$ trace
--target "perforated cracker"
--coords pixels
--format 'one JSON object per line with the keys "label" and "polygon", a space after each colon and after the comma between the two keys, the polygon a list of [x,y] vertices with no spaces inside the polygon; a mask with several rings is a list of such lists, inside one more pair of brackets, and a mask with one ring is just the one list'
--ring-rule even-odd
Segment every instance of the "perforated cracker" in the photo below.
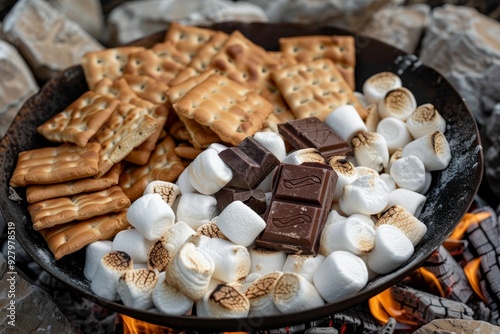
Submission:
{"label": "perforated cracker", "polygon": [[167,103],[167,99],[166,92],[169,88],[169,86],[152,78],[148,76],[142,75],[134,75],[126,74],[122,77],[127,83],[132,91],[140,98],[150,102],[158,105]]}
{"label": "perforated cracker", "polygon": [[214,30],[186,25],[176,22],[171,22],[165,35],[164,42],[170,42],[181,52],[188,55],[191,60],[197,54],[198,50],[208,42],[215,32]]}
{"label": "perforated cracker", "polygon": [[121,77],[113,80],[108,78],[104,78],[99,81],[96,85],[93,91],[101,95],[109,98],[113,98],[118,100],[122,103],[128,103],[133,99],[138,98],[137,94],[132,90],[127,81]]}

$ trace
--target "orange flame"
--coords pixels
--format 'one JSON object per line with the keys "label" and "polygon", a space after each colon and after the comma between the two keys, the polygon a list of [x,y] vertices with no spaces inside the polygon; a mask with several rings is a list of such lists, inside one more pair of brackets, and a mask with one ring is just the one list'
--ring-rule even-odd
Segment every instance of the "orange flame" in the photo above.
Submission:
{"label": "orange flame", "polygon": [[123,334],[138,334],[155,333],[176,334],[182,332],[177,330],[166,327],[164,327],[138,320],[125,315],[119,314],[123,321]]}
{"label": "orange flame", "polygon": [[458,240],[462,239],[465,233],[469,226],[473,224],[477,224],[491,216],[491,212],[481,212],[477,213],[466,213],[458,224],[453,232],[448,239]]}
{"label": "orange flame", "polygon": [[477,295],[487,304],[488,304],[486,297],[484,295],[480,286],[479,279],[479,275],[480,271],[479,270],[481,263],[481,259],[479,258],[475,258],[469,262],[465,265],[464,270],[466,276],[472,288]]}
{"label": "orange flame", "polygon": [[412,320],[410,315],[407,315],[406,311],[401,309],[394,300],[391,295],[391,288],[385,290],[377,295],[369,299],[368,303],[370,310],[372,314],[381,324],[386,324],[391,316],[399,322],[415,326],[419,325],[417,321]]}
{"label": "orange flame", "polygon": [[445,297],[446,295],[438,278],[431,272],[423,267],[421,267],[416,270],[416,273],[420,275],[423,279],[428,287],[430,291],[438,291],[441,297]]}

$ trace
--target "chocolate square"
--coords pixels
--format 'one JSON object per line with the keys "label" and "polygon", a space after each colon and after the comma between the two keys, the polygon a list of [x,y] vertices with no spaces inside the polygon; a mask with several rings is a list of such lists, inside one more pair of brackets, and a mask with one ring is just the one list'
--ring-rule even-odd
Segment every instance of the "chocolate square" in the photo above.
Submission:
{"label": "chocolate square", "polygon": [[215,194],[215,197],[217,201],[217,208],[220,213],[227,205],[228,205],[234,201],[240,201],[247,205],[254,211],[259,214],[264,213],[267,207],[266,198],[264,193],[262,189],[246,189],[231,187],[225,187]]}

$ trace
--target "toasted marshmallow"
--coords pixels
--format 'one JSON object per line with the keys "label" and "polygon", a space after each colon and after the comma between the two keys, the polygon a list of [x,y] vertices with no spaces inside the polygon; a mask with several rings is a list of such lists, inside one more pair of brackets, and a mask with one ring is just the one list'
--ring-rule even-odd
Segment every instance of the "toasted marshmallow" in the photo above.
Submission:
{"label": "toasted marshmallow", "polygon": [[212,259],[215,265],[215,269],[212,277],[227,282],[235,282],[247,276],[250,273],[251,259],[248,249],[243,246],[237,245],[228,240],[217,238],[212,238],[204,236],[198,236],[195,241],[193,241],[196,246],[204,250]]}
{"label": "toasted marshmallow", "polygon": [[333,169],[336,173],[338,177],[336,183],[333,196],[333,201],[338,201],[343,192],[344,186],[349,184],[355,180],[358,176],[358,171],[352,163],[345,159],[331,159],[327,162]]}
{"label": "toasted marshmallow", "polygon": [[[324,228],[320,240],[320,254],[327,256],[333,252],[341,250],[348,251],[356,255],[360,255],[371,251],[374,245],[375,230],[372,223],[367,216],[359,215],[351,215],[344,220],[336,224],[329,225]],[[369,224],[365,219],[361,219],[358,217],[367,217],[369,221]]]}
{"label": "toasted marshmallow", "polygon": [[390,155],[395,152],[398,148],[403,147],[408,143],[413,140],[406,126],[405,122],[402,121],[394,117],[386,117],[379,122],[377,127],[376,132],[380,134],[385,138]]}
{"label": "toasted marshmallow", "polygon": [[398,148],[397,150],[390,155],[389,163],[387,167],[384,169],[386,173],[389,173],[390,175],[390,169],[395,161],[403,157],[402,154],[402,148]]}
{"label": "toasted marshmallow", "polygon": [[214,149],[209,149],[207,148],[195,158],[187,168],[189,180],[195,189],[202,194],[207,195],[212,195],[221,189],[230,182],[233,176],[231,168],[219,157],[218,152]]}
{"label": "toasted marshmallow", "polygon": [[378,220],[376,224],[377,228],[384,224],[392,225],[400,229],[411,242],[413,246],[416,246],[424,236],[427,231],[427,226],[403,207],[397,204],[392,206],[384,212]]}
{"label": "toasted marshmallow", "polygon": [[406,121],[415,110],[417,106],[415,97],[411,91],[404,87],[400,87],[392,90],[388,92],[385,96],[378,104],[378,112],[381,119],[388,117],[394,117],[403,121]]}
{"label": "toasted marshmallow", "polygon": [[419,193],[407,189],[401,188],[397,188],[389,193],[389,200],[387,205],[387,209],[388,208],[394,205],[399,205],[401,206],[412,215],[415,217],[419,216],[423,208],[426,201],[426,197]]}
{"label": "toasted marshmallow", "polygon": [[365,166],[373,169],[379,172],[388,164],[389,158],[387,143],[385,139],[382,135],[375,132],[362,132],[357,134],[352,138],[351,142],[354,152],[355,161],[357,166]]}
{"label": "toasted marshmallow", "polygon": [[118,295],[117,288],[118,282],[122,274],[129,270],[133,270],[133,262],[131,258],[127,253],[119,251],[111,251],[104,255],[101,259],[96,270],[95,274],[91,283],[91,290],[98,296],[105,299],[114,301],[118,300]]}
{"label": "toasted marshmallow", "polygon": [[214,217],[210,222],[202,225],[196,230],[196,235],[201,236],[206,236],[212,238],[217,238],[226,239],[227,241],[227,237],[220,230],[216,223],[216,218],[218,217]]}
{"label": "toasted marshmallow", "polygon": [[176,182],[176,184],[179,188],[180,194],[193,193],[197,193],[197,190],[194,188],[189,179],[188,173],[188,169],[186,167],[179,176]]}
{"label": "toasted marshmallow", "polygon": [[319,266],[324,260],[325,258],[323,255],[319,254],[315,256],[311,255],[307,255],[289,254],[283,266],[282,271],[285,272],[289,272],[301,275],[303,277],[311,283],[313,283],[313,277],[315,272]]}
{"label": "toasted marshmallow", "polygon": [[365,99],[368,104],[377,103],[384,98],[387,93],[391,90],[402,86],[401,78],[395,74],[391,72],[380,72],[373,75],[366,80],[363,85],[362,89]]}
{"label": "toasted marshmallow", "polygon": [[203,310],[207,317],[212,318],[244,318],[248,316],[250,308],[250,303],[247,297],[235,287],[229,284],[220,284],[215,289],[208,293],[203,298]]}
{"label": "toasted marshmallow", "polygon": [[160,195],[164,201],[172,207],[177,197],[180,193],[180,188],[175,184],[171,182],[163,181],[159,180],[155,180],[148,183],[143,193],[144,194],[151,194],[156,193]]}
{"label": "toasted marshmallow", "polygon": [[295,150],[289,153],[282,161],[284,163],[294,164],[299,165],[305,162],[313,162],[324,163],[326,162],[324,158],[317,149],[313,148],[307,148]]}
{"label": "toasted marshmallow", "polygon": [[382,173],[381,172],[380,177],[386,184],[388,188],[388,191],[391,192],[397,188],[397,186],[392,176],[388,173]]}
{"label": "toasted marshmallow", "polygon": [[325,302],[316,289],[314,285],[310,283],[307,279],[298,274],[289,272],[291,273],[283,273],[277,282],[274,290],[273,299],[275,305],[281,313],[291,313],[303,311],[312,308],[322,306]]}
{"label": "toasted marshmallow", "polygon": [[261,144],[272,153],[274,154],[279,161],[281,161],[287,156],[285,142],[281,136],[274,132],[256,132],[252,137]]}
{"label": "toasted marshmallow", "polygon": [[403,149],[402,155],[405,157],[412,155],[417,156],[423,163],[427,171],[433,171],[445,169],[448,165],[451,159],[451,152],[449,144],[443,133],[437,131],[414,140],[406,145]]}
{"label": "toasted marshmallow", "polygon": [[376,177],[372,175],[367,175],[357,179],[350,184],[344,187],[344,191],[339,200],[339,204],[341,211],[347,215],[351,215],[357,213],[368,215],[376,214],[385,208],[388,202],[389,192],[386,184],[380,177]]}
{"label": "toasted marshmallow", "polygon": [[356,166],[357,174],[358,174],[357,177],[359,178],[366,175],[371,175],[375,177],[380,177],[380,173],[372,168],[364,166]]}
{"label": "toasted marshmallow", "polygon": [[394,180],[398,187],[408,189],[408,190],[417,191],[422,188],[425,184],[425,168],[423,163],[418,157],[414,156],[407,156],[397,160],[391,165],[390,174]]}
{"label": "toasted marshmallow", "polygon": [[444,119],[432,104],[428,103],[417,107],[416,109],[406,121],[407,127],[413,138],[416,139],[437,131],[444,133],[446,129],[446,122]]}
{"label": "toasted marshmallow", "polygon": [[365,124],[368,132],[376,132],[377,127],[380,120],[380,117],[379,117],[377,104],[371,104],[366,107],[367,116],[365,119]]}
{"label": "toasted marshmallow", "polygon": [[375,237],[375,245],[372,251],[367,254],[367,263],[371,270],[378,274],[386,274],[396,269],[410,258],[414,251],[412,243],[400,229],[392,225],[386,224],[382,224],[377,227]]}
{"label": "toasted marshmallow", "polygon": [[274,271],[281,271],[288,255],[284,252],[261,248],[253,248],[249,250],[251,261],[250,273],[257,273],[261,275]]}
{"label": "toasted marshmallow", "polygon": [[210,222],[218,213],[217,208],[217,201],[215,197],[207,195],[191,193],[181,195],[177,208],[177,221],[183,221],[195,230],[199,228],[202,225]]}
{"label": "toasted marshmallow", "polygon": [[148,240],[155,240],[161,237],[175,222],[175,215],[172,209],[162,198],[159,194],[146,194],[135,200],[127,210],[127,221],[134,227]]}
{"label": "toasted marshmallow", "polygon": [[134,262],[145,263],[148,259],[148,253],[150,249],[154,242],[143,237],[141,233],[135,228],[124,230],[117,233],[114,238],[112,244],[112,250],[127,252],[130,256]]}
{"label": "toasted marshmallow", "polygon": [[331,129],[347,142],[349,143],[354,135],[360,132],[368,132],[367,128],[364,122],[355,108],[351,105],[346,105],[339,107],[329,113],[324,122]]}
{"label": "toasted marshmallow", "polygon": [[259,234],[265,229],[266,225],[265,221],[255,212],[241,201],[234,201],[225,208],[224,209],[217,218],[216,223],[219,228],[227,238],[236,244],[247,247],[252,244]]}
{"label": "toasted marshmallow", "polygon": [[273,271],[261,276],[254,281],[245,289],[244,293],[250,303],[249,317],[262,316],[266,316],[280,314],[280,312],[274,303],[273,296],[276,284],[283,273],[280,271]]}
{"label": "toasted marshmallow", "polygon": [[170,284],[178,289],[190,299],[195,300],[202,298],[207,291],[209,283],[215,269],[215,264],[212,258],[202,249],[196,247],[193,243],[187,242],[176,252],[172,260],[166,268],[167,280]]}
{"label": "toasted marshmallow", "polygon": [[335,251],[328,256],[318,268],[314,275],[314,284],[322,297],[329,303],[334,303],[352,296],[361,290],[368,283],[368,271],[364,261],[358,256],[346,251]]}
{"label": "toasted marshmallow", "polygon": [[163,272],[158,275],[158,280],[152,292],[152,300],[155,307],[161,312],[170,315],[180,316],[189,313],[193,307],[194,301],[190,299],[180,291],[176,288],[169,284],[166,279],[166,274],[167,273]]}
{"label": "toasted marshmallow", "polygon": [[84,275],[87,280],[92,281],[100,261],[103,256],[112,250],[112,241],[104,240],[100,240],[92,243],[86,246],[86,251],[84,270]]}
{"label": "toasted marshmallow", "polygon": [[137,269],[135,270],[127,271],[121,276],[118,282],[117,289],[118,294],[124,305],[136,309],[143,310],[147,310],[153,307],[152,292],[156,284],[157,284],[158,276],[157,272],[149,269]]}

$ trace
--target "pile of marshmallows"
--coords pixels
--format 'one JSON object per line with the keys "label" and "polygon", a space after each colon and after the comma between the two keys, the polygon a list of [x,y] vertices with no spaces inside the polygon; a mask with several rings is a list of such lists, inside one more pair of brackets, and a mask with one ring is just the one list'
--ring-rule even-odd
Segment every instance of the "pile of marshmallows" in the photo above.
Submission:
{"label": "pile of marshmallows", "polygon": [[[214,194],[232,181],[232,171],[217,154],[227,147],[215,143],[204,151],[188,166],[175,183],[153,181],[128,210],[127,219],[133,228],[118,233],[112,241],[99,241],[87,246],[84,273],[96,295],[111,300],[120,300],[127,306],[141,310],[156,309],[168,315],[190,315],[195,307],[197,316],[218,318],[260,316],[296,312],[346,299],[360,291],[371,278],[394,270],[410,258],[416,245],[426,233],[427,227],[418,218],[426,199],[424,195],[429,188],[432,171],[446,168],[451,158],[450,148],[444,135],[446,124],[436,109],[430,104],[418,106],[412,93],[402,86],[400,78],[393,73],[381,72],[366,80],[358,98],[366,104],[369,115],[364,122],[352,106],[343,106],[330,113],[324,122],[353,147],[354,157],[334,157],[328,161],[338,175],[332,207],[320,238],[319,255],[290,254],[254,247],[254,241],[267,225],[262,217],[240,201],[234,201],[218,213]],[[322,158],[312,149],[297,150],[287,153],[283,139],[274,132],[258,132],[253,137],[284,163],[298,164]],[[259,186],[270,200],[272,172]]]}

